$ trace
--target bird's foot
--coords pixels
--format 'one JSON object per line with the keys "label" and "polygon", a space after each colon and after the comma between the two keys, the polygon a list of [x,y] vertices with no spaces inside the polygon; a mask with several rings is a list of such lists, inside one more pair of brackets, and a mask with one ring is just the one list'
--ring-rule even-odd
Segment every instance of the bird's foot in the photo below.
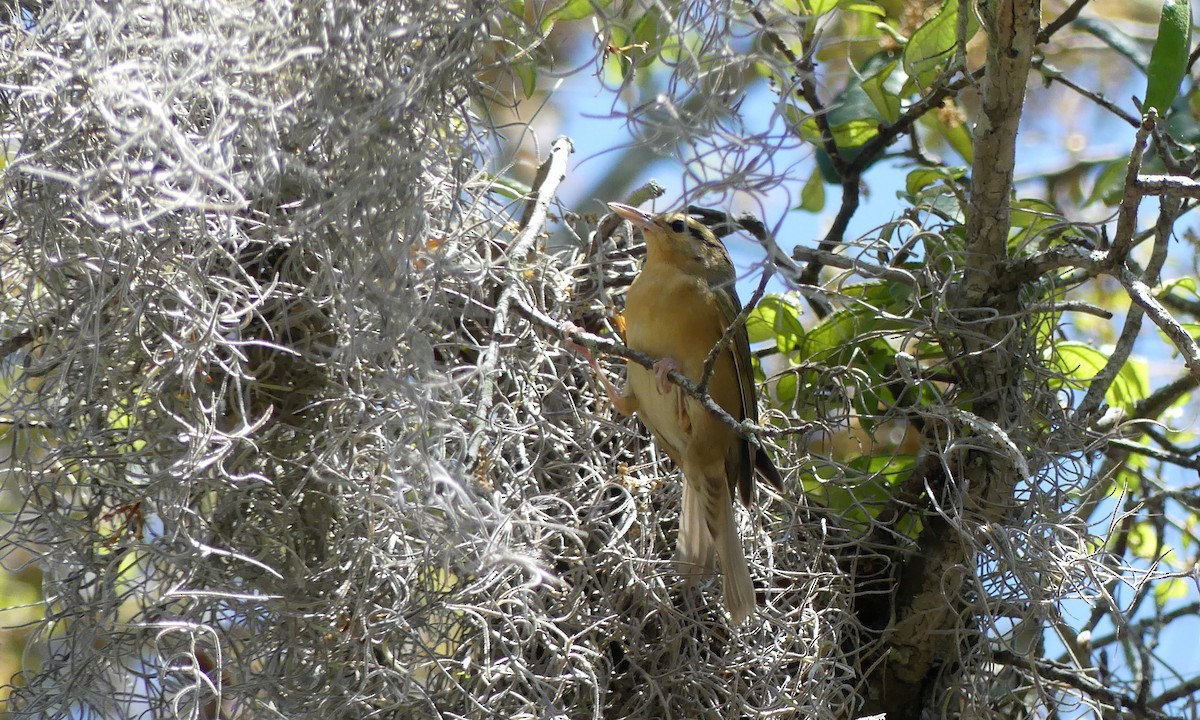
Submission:
{"label": "bird's foot", "polygon": [[655,373],[657,388],[660,394],[667,394],[673,391],[676,393],[677,413],[677,425],[681,432],[686,435],[690,434],[691,428],[690,418],[687,412],[685,394],[681,388],[672,386],[673,384],[668,377],[668,373],[673,370],[683,372],[682,365],[673,358],[665,358],[656,362],[653,367]]}
{"label": "bird's foot", "polygon": [[565,321],[562,327],[562,334],[565,345],[571,350],[582,356],[594,367],[598,367],[593,355],[587,347],[579,343],[573,338],[573,334],[577,334],[586,332],[583,328],[570,321]]}
{"label": "bird's foot", "polygon": [[610,400],[621,414],[628,416],[636,409],[634,404],[629,396],[617,392],[599,365],[590,349],[574,340],[571,334],[586,332],[581,328],[568,320],[563,326],[563,335],[566,346],[586,359],[594,372],[599,378]]}
{"label": "bird's foot", "polygon": [[655,374],[659,393],[664,395],[669,393],[672,390],[668,375],[671,370],[682,372],[682,365],[672,358],[665,358],[656,362],[653,367]]}

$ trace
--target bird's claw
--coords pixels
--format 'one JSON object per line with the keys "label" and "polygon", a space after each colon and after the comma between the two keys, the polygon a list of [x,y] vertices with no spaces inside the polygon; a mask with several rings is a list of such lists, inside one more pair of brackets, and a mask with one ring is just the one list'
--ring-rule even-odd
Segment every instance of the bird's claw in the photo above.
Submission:
{"label": "bird's claw", "polygon": [[594,362],[594,358],[590,350],[576,341],[571,335],[584,332],[583,328],[570,321],[566,321],[562,327],[562,333],[565,345],[571,350],[583,356],[590,364]]}
{"label": "bird's claw", "polygon": [[660,394],[666,395],[672,390],[670,382],[668,377],[668,373],[673,370],[682,372],[682,367],[677,361],[672,358],[665,358],[656,362],[653,367],[656,376],[657,388]]}
{"label": "bird's claw", "polygon": [[691,423],[687,410],[685,396],[681,388],[673,387],[668,375],[671,370],[682,372],[682,365],[672,358],[665,358],[657,361],[654,365],[657,387],[660,394],[667,394],[676,390],[677,411],[677,425],[681,432],[687,436],[691,431]]}

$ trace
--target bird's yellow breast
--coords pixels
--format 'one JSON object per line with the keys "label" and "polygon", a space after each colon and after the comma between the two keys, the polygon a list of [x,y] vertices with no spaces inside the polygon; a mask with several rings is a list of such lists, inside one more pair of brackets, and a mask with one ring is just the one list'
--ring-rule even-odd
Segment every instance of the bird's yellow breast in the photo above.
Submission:
{"label": "bird's yellow breast", "polygon": [[[684,374],[695,382],[700,382],[706,357],[724,333],[723,319],[715,298],[704,279],[683,272],[672,264],[651,259],[627,291],[625,316],[627,344],[631,348],[656,358],[671,358],[680,364]],[[690,437],[678,423],[678,403],[675,389],[666,395],[659,393],[654,372],[634,363],[628,363],[629,389],[637,400],[639,419],[669,445],[668,451],[677,456],[685,451]],[[741,400],[731,353],[727,349],[718,360],[709,390],[715,401],[737,419],[742,417]],[[737,435],[714,418],[695,401],[689,400],[687,404],[693,435],[704,437],[714,455],[723,456]]]}

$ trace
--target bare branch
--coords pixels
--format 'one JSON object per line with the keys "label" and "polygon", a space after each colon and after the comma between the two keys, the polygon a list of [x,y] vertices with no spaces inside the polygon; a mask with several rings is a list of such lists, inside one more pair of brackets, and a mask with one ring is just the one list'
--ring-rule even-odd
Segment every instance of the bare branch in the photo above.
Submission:
{"label": "bare branch", "polygon": [[[544,230],[548,209],[560,184],[566,176],[568,156],[574,150],[569,138],[561,137],[553,143],[550,155],[539,168],[534,195],[527,204],[521,221],[522,229],[515,239],[508,254],[511,263],[524,263],[536,240]],[[473,437],[467,451],[468,463],[474,466],[485,438],[484,432],[495,397],[495,372],[500,355],[500,339],[506,331],[509,321],[509,309],[521,290],[521,282],[511,281],[502,291],[498,300],[492,327],[492,340],[483,354],[478,365],[481,379],[473,428]]]}
{"label": "bare branch", "polygon": [[1116,275],[1132,300],[1144,310],[1150,318],[1166,335],[1183,356],[1185,364],[1193,376],[1200,380],[1200,347],[1190,334],[1156,299],[1148,286],[1127,269],[1121,269]]}
{"label": "bare branch", "polygon": [[1168,715],[1139,703],[1135,697],[1113,691],[1085,675],[1076,672],[1074,668],[1047,660],[1031,659],[1018,655],[1007,650],[999,650],[994,655],[995,661],[1031,672],[1051,681],[1084,693],[1097,702],[1114,710],[1121,716],[1139,719],[1146,718],[1150,720],[1184,720],[1181,716]]}
{"label": "bare branch", "polygon": [[1195,199],[1200,199],[1200,182],[1189,177],[1179,176],[1145,175],[1137,178],[1135,182],[1139,192],[1145,195],[1170,195]]}
{"label": "bare branch", "polygon": [[[1141,329],[1144,311],[1140,306],[1135,305],[1130,308],[1120,335],[1104,367],[1092,380],[1084,397],[1075,410],[1079,418],[1086,418],[1098,409],[1109,388],[1131,355]],[[1143,276],[1147,284],[1154,285],[1167,257],[1167,250],[1173,225],[1178,215],[1179,203],[1164,197],[1156,226],[1155,243],[1151,258]]]}
{"label": "bare branch", "polygon": [[1137,223],[1137,210],[1142,197],[1136,180],[1141,167],[1142,157],[1148,137],[1155,123],[1155,112],[1152,108],[1139,127],[1131,152],[1125,180],[1124,189],[1110,254],[1110,262],[1117,266],[1124,262],[1132,243]]}

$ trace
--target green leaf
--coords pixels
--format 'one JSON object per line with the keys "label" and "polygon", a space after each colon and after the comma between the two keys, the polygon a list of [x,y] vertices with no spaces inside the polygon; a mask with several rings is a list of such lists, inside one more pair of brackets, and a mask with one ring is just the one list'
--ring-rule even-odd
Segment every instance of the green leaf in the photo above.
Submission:
{"label": "green leaf", "polygon": [[490,179],[492,183],[489,189],[504,197],[514,200],[522,200],[528,197],[532,192],[532,188],[528,185],[519,181],[503,176],[491,176]]}
{"label": "green leaf", "polygon": [[1200,299],[1200,286],[1195,276],[1182,276],[1165,284],[1161,292],[1168,293],[1179,289],[1186,293],[1191,295],[1194,299]]}
{"label": "green leaf", "polygon": [[537,85],[537,66],[532,56],[527,56],[513,65],[513,72],[515,76],[520,82],[522,91],[526,99],[531,98],[536,91]]}
{"label": "green leaf", "polygon": [[[878,135],[879,127],[888,121],[884,112],[876,106],[881,102],[885,111],[888,107],[887,94],[897,95],[903,83],[903,72],[888,72],[887,67],[895,63],[888,53],[876,53],[863,64],[859,74],[867,79],[876,78],[869,91],[857,74],[851,77],[844,88],[829,101],[825,118],[842,159],[852,162],[859,154],[863,146]],[[817,147],[817,162],[827,182],[837,183],[841,181],[822,142],[820,128],[815,117],[789,114],[789,119],[799,131],[802,138]],[[872,98],[871,93],[878,94],[878,100]],[[872,162],[879,158],[877,154]]]}
{"label": "green leaf", "polygon": [[962,167],[950,167],[939,166],[930,168],[919,168],[910,172],[906,179],[906,191],[908,195],[915,196],[922,190],[940,181],[944,181],[948,185],[952,185],[966,174],[966,169]]}
{"label": "green leaf", "polygon": [[1125,178],[1129,163],[1128,158],[1118,158],[1106,163],[1097,177],[1087,198],[1084,203],[1085,207],[1093,204],[1098,201],[1111,206],[1116,206],[1122,198]]}
{"label": "green leaf", "polygon": [[806,331],[799,319],[800,308],[784,295],[766,295],[747,316],[746,326],[750,343],[756,343],[774,340],[779,350],[786,353],[794,349]]}
{"label": "green leaf", "polygon": [[1190,48],[1191,20],[1191,0],[1163,0],[1158,33],[1147,69],[1147,82],[1146,97],[1142,108],[1144,113],[1153,107],[1157,109],[1159,116],[1164,116],[1177,96],[1180,84],[1185,74]]}
{"label": "green leaf", "polygon": [[875,309],[860,305],[838,310],[807,331],[803,340],[802,357],[819,362],[826,362],[832,360],[836,353],[852,342],[875,329],[879,322]]}
{"label": "green leaf", "polygon": [[841,9],[848,12],[855,12],[882,18],[886,18],[887,14],[886,9],[873,2],[868,2],[861,0],[843,0],[840,4]]}
{"label": "green leaf", "polygon": [[809,179],[805,184],[801,192],[801,201],[798,209],[814,213],[819,212],[824,208],[825,202],[825,190],[823,177],[819,169],[815,169]]}
{"label": "green leaf", "polygon": [[[864,532],[869,529],[880,512],[890,505],[895,495],[895,488],[910,474],[915,461],[915,456],[886,454],[879,456],[861,456],[850,461],[847,478],[830,477],[824,482],[822,478],[806,473],[800,477],[805,493],[836,511],[849,529]],[[915,525],[906,522],[902,527],[892,528],[914,538],[920,528]]]}
{"label": "green leaf", "polygon": [[[1082,388],[1096,376],[1107,364],[1109,355],[1085,343],[1079,342],[1062,342],[1054,348],[1055,360],[1054,365],[1070,378],[1076,381],[1076,385]],[[1144,363],[1131,359],[1121,367],[1105,395],[1105,399],[1110,405],[1132,411],[1136,403],[1147,395],[1149,384],[1148,371]]]}
{"label": "green leaf", "polygon": [[1128,548],[1137,557],[1147,560],[1157,560],[1156,554],[1158,549],[1158,534],[1156,529],[1150,522],[1136,522],[1130,529],[1128,536]]}
{"label": "green leaf", "polygon": [[1143,360],[1131,359],[1123,365],[1106,394],[1106,399],[1110,405],[1118,406],[1133,412],[1137,403],[1146,398],[1149,392],[1149,374],[1147,365]]}
{"label": "green leaf", "polygon": [[565,0],[552,9],[546,11],[542,18],[540,28],[543,36],[548,34],[556,22],[561,20],[566,21],[577,20],[589,17],[609,4],[612,0]]}
{"label": "green leaf", "polygon": [[1050,227],[1064,222],[1064,218],[1057,211],[1054,205],[1037,198],[1020,198],[1012,203],[1012,212],[1010,220],[1012,229],[1019,235],[1038,235]]}
{"label": "green leaf", "polygon": [[810,116],[804,110],[794,105],[786,104],[783,106],[784,118],[790,127],[798,131],[803,131],[804,123]]}
{"label": "green leaf", "polygon": [[[913,208],[922,212],[927,212],[947,218],[957,223],[963,223],[965,217],[958,197],[952,193],[940,188],[925,190],[916,198],[912,199]],[[932,244],[927,239],[926,244]]]}
{"label": "green leaf", "polygon": [[838,6],[838,0],[808,0],[807,3],[813,16],[818,17],[828,13]]}
{"label": "green leaf", "polygon": [[892,123],[899,119],[901,111],[901,105],[898,87],[894,92],[884,87],[898,64],[894,61],[875,74],[862,81],[862,88],[872,102],[879,115],[888,123]]}
{"label": "green leaf", "polygon": [[589,17],[596,12],[597,6],[601,9],[608,4],[606,0],[566,0],[554,10],[549,13],[557,19],[569,21],[581,19]]}
{"label": "green leaf", "polygon": [[871,280],[850,285],[843,286],[842,293],[846,298],[858,300],[877,311],[884,311],[898,315],[906,313],[909,309],[913,294],[911,286],[901,283],[890,282],[877,280]]}
{"label": "green leaf", "polygon": [[798,390],[799,384],[798,373],[794,370],[785,372],[779,376],[774,385],[772,394],[775,402],[781,407],[785,408],[789,408],[793,407],[799,394]]}
{"label": "green leaf", "polygon": [[[1156,297],[1163,298],[1173,295],[1192,302],[1200,301],[1200,289],[1196,277],[1185,275],[1165,283],[1156,293]],[[1188,333],[1195,337],[1195,333],[1188,327]]]}
{"label": "green leaf", "polygon": [[[830,127],[830,131],[839,148],[856,148],[865,144],[878,134],[879,120],[872,117],[852,120],[842,124]],[[821,142],[821,136],[819,127],[815,118],[810,117],[802,122],[800,126],[801,134],[804,139],[819,146]]]}
{"label": "green leaf", "polygon": [[[945,57],[958,46],[958,38],[959,0],[944,0],[941,8],[937,14],[914,32],[904,50],[903,57],[904,68],[919,88],[928,87],[931,81],[939,74],[941,65]],[[980,27],[974,13],[968,13],[965,41],[970,39]]]}
{"label": "green leaf", "polygon": [[959,122],[952,125],[946,123],[938,113],[928,113],[920,119],[923,125],[930,128],[945,140],[950,147],[962,157],[967,164],[973,163],[973,139],[968,124],[964,122]]}
{"label": "green leaf", "polygon": [[1141,44],[1134,40],[1128,32],[1112,23],[1101,19],[1085,17],[1081,17],[1073,21],[1072,25],[1093,35],[1139,68],[1146,68],[1148,64],[1148,59]]}
{"label": "green leaf", "polygon": [[661,10],[656,6],[651,6],[634,26],[631,44],[647,43],[648,48],[654,48],[659,46],[660,36],[662,29],[660,28]]}
{"label": "green leaf", "polygon": [[1063,342],[1054,347],[1057,358],[1056,366],[1069,376],[1075,379],[1084,381],[1091,380],[1101,371],[1107,362],[1108,356],[1096,348],[1081,342]]}

